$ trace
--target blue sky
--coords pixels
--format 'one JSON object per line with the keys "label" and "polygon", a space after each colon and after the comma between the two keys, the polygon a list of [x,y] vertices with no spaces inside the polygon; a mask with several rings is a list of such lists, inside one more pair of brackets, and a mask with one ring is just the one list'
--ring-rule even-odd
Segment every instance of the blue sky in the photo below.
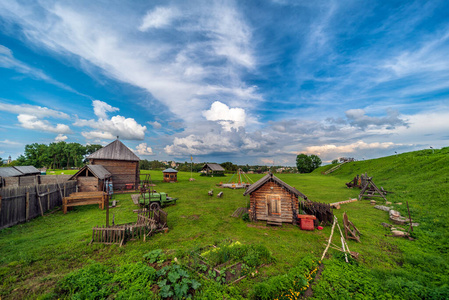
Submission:
{"label": "blue sky", "polygon": [[187,161],[192,154],[194,161],[232,162],[241,164],[294,165],[298,153],[318,154],[325,162],[344,156],[366,159],[431,147],[436,148],[449,146],[449,3],[445,1],[133,1],[0,1],[0,158],[21,155],[26,144],[58,141],[108,144],[117,136],[142,159]]}

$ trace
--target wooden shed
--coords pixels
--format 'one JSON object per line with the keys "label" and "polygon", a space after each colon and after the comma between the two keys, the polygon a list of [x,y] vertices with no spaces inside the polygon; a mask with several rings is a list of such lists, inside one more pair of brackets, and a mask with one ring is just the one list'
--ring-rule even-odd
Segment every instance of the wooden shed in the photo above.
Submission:
{"label": "wooden shed", "polygon": [[164,182],[177,182],[177,175],[178,171],[171,168],[169,168],[161,172],[163,172],[163,178]]}
{"label": "wooden shed", "polygon": [[224,174],[225,169],[220,165],[215,163],[206,163],[203,167],[201,171],[202,172],[208,176],[218,175],[219,176],[223,176]]}
{"label": "wooden shed", "polygon": [[283,223],[293,223],[295,220],[295,216],[299,209],[299,205],[298,196],[304,199],[308,198],[296,189],[287,184],[269,172],[268,174],[247,188],[243,195],[250,195],[250,210],[249,214],[252,221],[267,221],[267,224],[276,225],[280,225]]}
{"label": "wooden shed", "polygon": [[105,189],[104,185],[106,180],[107,180],[113,175],[108,171],[101,165],[86,165],[70,178],[70,180],[77,180],[78,191],[81,192],[104,191]]}
{"label": "wooden shed", "polygon": [[13,186],[21,186],[39,184],[39,179],[38,175],[40,175],[40,171],[33,166],[14,166],[12,167],[4,167],[0,168],[0,187]]}
{"label": "wooden shed", "polygon": [[137,189],[139,185],[140,179],[139,157],[119,140],[118,139],[113,142],[93,153],[87,157],[91,165],[101,165],[112,174],[111,178],[113,183],[114,190],[120,189],[131,188]]}

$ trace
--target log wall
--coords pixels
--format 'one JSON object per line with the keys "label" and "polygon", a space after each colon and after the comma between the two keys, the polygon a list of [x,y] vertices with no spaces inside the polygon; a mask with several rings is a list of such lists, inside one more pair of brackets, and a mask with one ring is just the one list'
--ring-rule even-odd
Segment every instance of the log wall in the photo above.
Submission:
{"label": "log wall", "polygon": [[[32,219],[53,208],[62,205],[62,200],[61,195],[64,197],[76,191],[76,181],[70,181],[59,184],[59,189],[57,184],[49,184],[43,185],[7,187],[0,189],[0,229],[6,228]],[[37,197],[39,193],[42,197]]]}
{"label": "log wall", "polygon": [[102,191],[102,185],[100,181],[100,180],[95,177],[78,176],[77,178],[78,188],[78,192],[83,192]]}
{"label": "log wall", "polygon": [[[299,208],[298,199],[295,195],[291,194],[275,182],[269,181],[257,190],[250,194],[250,206],[252,210],[255,206],[255,214],[256,220],[268,220],[267,195],[279,195],[281,200],[281,214],[279,218],[282,222],[289,223],[293,223],[294,218],[293,217],[292,203],[297,212]],[[274,216],[270,216],[271,219]]]}
{"label": "log wall", "polygon": [[114,190],[124,189],[126,184],[134,184],[134,188],[138,187],[140,180],[139,161],[129,161],[107,160],[103,160],[93,159],[89,161],[93,165],[101,165],[112,174],[112,179]]}

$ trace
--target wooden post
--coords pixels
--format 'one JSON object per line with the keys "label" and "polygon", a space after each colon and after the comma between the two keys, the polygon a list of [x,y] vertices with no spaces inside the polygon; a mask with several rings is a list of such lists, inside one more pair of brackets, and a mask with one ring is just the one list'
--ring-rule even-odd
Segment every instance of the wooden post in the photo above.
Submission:
{"label": "wooden post", "polygon": [[[106,197],[106,202],[107,200],[106,207],[106,227],[109,227],[109,202],[108,195],[102,197],[105,197]],[[103,199],[103,203],[105,203],[105,202],[104,198]]]}
{"label": "wooden post", "polygon": [[50,190],[47,186],[47,210],[50,210]]}
{"label": "wooden post", "polygon": [[29,216],[29,192],[26,192],[26,219],[28,222]]}
{"label": "wooden post", "polygon": [[0,196],[0,217],[1,217],[2,203],[2,196]]}
{"label": "wooden post", "polygon": [[66,193],[66,182],[64,182],[64,194],[63,192],[65,198],[67,196]]}
{"label": "wooden post", "polygon": [[410,213],[408,201],[407,200],[407,205],[408,213],[409,217],[410,227],[411,232],[413,232],[412,221]]}

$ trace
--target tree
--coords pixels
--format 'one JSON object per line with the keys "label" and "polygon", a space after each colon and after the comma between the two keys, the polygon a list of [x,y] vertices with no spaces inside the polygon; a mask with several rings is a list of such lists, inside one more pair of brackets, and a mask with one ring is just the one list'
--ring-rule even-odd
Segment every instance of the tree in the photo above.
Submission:
{"label": "tree", "polygon": [[310,157],[312,161],[312,167],[313,167],[312,171],[320,166],[322,162],[320,158],[316,155],[312,154],[311,156],[310,154]]}
{"label": "tree", "polygon": [[3,164],[3,160],[0,156],[0,166],[4,165]]}
{"label": "tree", "polygon": [[332,159],[332,164],[337,164],[338,163],[338,159],[334,159],[333,161]]}
{"label": "tree", "polygon": [[313,163],[311,158],[305,154],[298,154],[296,160],[296,164],[299,172],[302,173],[310,173],[313,169]]}

